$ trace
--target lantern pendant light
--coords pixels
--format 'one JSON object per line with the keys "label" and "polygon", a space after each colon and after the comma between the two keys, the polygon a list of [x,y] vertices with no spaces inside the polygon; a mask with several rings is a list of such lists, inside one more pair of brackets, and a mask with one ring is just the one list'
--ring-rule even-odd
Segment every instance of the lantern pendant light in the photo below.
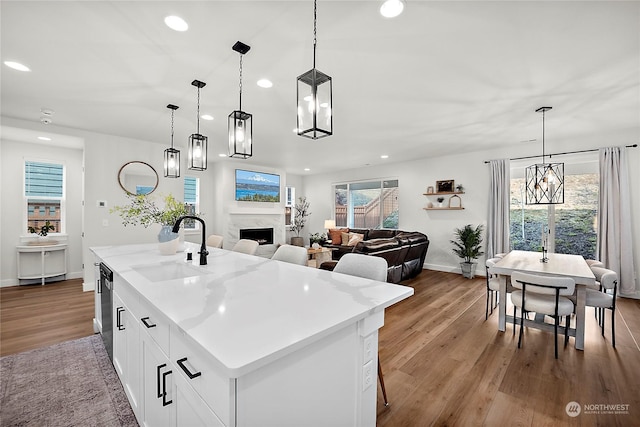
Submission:
{"label": "lantern pendant light", "polygon": [[242,111],[242,57],[250,50],[250,46],[238,41],[233,45],[232,49],[240,54],[239,83],[239,109],[232,112],[228,117],[229,151],[229,156],[246,159],[252,156],[252,115],[246,112]]}
{"label": "lantern pendant light", "polygon": [[525,172],[526,184],[526,205],[547,204],[564,204],[564,163],[545,163],[545,112],[552,109],[552,107],[541,107],[535,112],[542,112],[543,116],[542,139],[542,163],[533,165],[526,168]]}
{"label": "lantern pendant light", "polygon": [[198,80],[194,80],[191,84],[198,88],[197,109],[197,132],[189,137],[189,149],[188,153],[189,157],[189,169],[194,170],[202,171],[207,169],[207,144],[208,138],[200,133],[199,128],[199,122],[200,116],[199,112],[200,100],[200,89],[207,84]]}
{"label": "lantern pendant light", "polygon": [[171,109],[171,148],[166,149],[164,153],[164,176],[171,178],[176,178],[180,177],[180,151],[174,148],[173,141],[174,143],[174,113],[179,107],[170,103],[167,108]]}
{"label": "lantern pendant light", "polygon": [[332,78],[316,69],[317,22],[317,7],[316,0],[314,0],[313,43],[313,68],[309,71],[301,75],[297,79],[297,135],[307,137],[313,139],[317,139],[332,135],[333,116],[332,115]]}

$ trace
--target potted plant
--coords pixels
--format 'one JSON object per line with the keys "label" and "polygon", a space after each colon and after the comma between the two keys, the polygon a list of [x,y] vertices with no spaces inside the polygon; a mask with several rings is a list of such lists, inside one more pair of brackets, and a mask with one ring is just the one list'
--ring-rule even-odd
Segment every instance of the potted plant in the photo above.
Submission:
{"label": "potted plant", "polygon": [[470,279],[474,277],[476,267],[477,263],[473,261],[483,254],[481,249],[483,226],[479,225],[474,228],[470,223],[461,228],[455,229],[456,240],[449,241],[454,245],[453,252],[464,260],[460,263],[463,276]]}
{"label": "potted plant", "polygon": [[438,206],[441,207],[443,206],[444,197],[439,197],[437,198],[438,204]]}
{"label": "potted plant", "polygon": [[28,226],[28,231],[39,236],[37,241],[28,243],[34,245],[49,245],[56,244],[58,241],[51,240],[47,237],[49,232],[56,230],[53,224],[52,225],[48,219],[43,226],[39,227]]}
{"label": "potted plant", "polygon": [[160,224],[161,228],[158,237],[161,252],[174,253],[178,250],[179,244],[177,241],[173,250],[166,248],[161,244],[178,239],[178,234],[172,232],[172,228],[179,217],[191,214],[187,205],[177,200],[170,194],[164,197],[164,209],[159,208],[154,200],[149,195],[128,195],[129,203],[122,206],[114,206],[109,213],[118,213],[122,219],[123,225],[141,225],[146,228],[155,223]]}
{"label": "potted plant", "polygon": [[317,245],[317,247],[321,246],[325,244],[327,240],[327,235],[324,233],[312,233],[314,234],[310,234],[310,244],[312,247],[316,247],[313,245]]}
{"label": "potted plant", "polygon": [[309,210],[310,203],[306,200],[306,197],[298,197],[298,203],[295,204],[295,211],[293,224],[290,230],[295,232],[297,235],[291,238],[291,244],[297,246],[304,246],[304,241],[302,237],[300,237],[300,233],[306,224],[307,218],[311,213]]}

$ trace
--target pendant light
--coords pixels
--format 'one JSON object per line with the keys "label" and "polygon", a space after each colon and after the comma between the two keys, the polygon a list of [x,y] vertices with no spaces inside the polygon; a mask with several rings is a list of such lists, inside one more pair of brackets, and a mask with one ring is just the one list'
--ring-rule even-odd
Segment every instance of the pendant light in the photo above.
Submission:
{"label": "pendant light", "polygon": [[179,107],[170,103],[167,108],[171,109],[171,148],[166,149],[164,153],[164,176],[171,178],[176,178],[180,177],[180,151],[174,148],[173,141],[174,143],[174,113]]}
{"label": "pendant light", "polygon": [[233,45],[232,49],[240,54],[239,83],[239,109],[232,112],[228,117],[229,149],[229,156],[246,159],[252,156],[252,115],[242,111],[242,64],[243,55],[250,51],[250,46],[238,41]]}
{"label": "pendant light", "polygon": [[316,0],[314,0],[313,43],[313,68],[309,71],[301,75],[297,79],[297,135],[307,137],[313,139],[317,139],[332,135],[332,126],[333,122],[332,117],[332,78],[316,69],[317,22],[317,7]]}
{"label": "pendant light", "polygon": [[199,112],[200,100],[200,89],[204,87],[207,84],[198,80],[194,80],[191,84],[198,88],[197,107],[197,132],[189,137],[189,149],[188,153],[189,157],[189,169],[202,171],[207,169],[207,142],[208,138],[200,133],[199,128],[199,122],[200,116]]}
{"label": "pendant light", "polygon": [[535,112],[542,112],[542,163],[533,165],[526,168],[525,172],[526,180],[526,205],[547,204],[564,204],[564,163],[545,163],[545,112],[552,109],[552,107],[540,107]]}

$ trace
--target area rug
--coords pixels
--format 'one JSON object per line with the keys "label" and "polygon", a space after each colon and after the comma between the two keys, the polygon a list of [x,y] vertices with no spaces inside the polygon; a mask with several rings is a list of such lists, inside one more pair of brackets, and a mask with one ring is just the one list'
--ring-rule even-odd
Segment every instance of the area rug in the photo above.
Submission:
{"label": "area rug", "polygon": [[12,426],[138,426],[124,391],[99,335],[95,335],[0,358],[0,423],[3,427]]}

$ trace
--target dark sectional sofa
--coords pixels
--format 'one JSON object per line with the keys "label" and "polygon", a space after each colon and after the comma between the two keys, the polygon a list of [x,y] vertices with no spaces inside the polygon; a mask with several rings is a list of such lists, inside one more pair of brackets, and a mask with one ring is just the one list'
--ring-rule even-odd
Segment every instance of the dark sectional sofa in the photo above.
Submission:
{"label": "dark sectional sofa", "polygon": [[354,246],[329,244],[324,245],[334,249],[332,256],[334,261],[324,262],[320,268],[332,271],[339,259],[346,253],[358,253],[382,257],[388,262],[388,271],[387,282],[396,283],[415,277],[421,272],[429,244],[429,240],[425,234],[418,232],[408,232],[399,230],[361,229],[349,229],[348,232],[362,234],[364,239]]}

